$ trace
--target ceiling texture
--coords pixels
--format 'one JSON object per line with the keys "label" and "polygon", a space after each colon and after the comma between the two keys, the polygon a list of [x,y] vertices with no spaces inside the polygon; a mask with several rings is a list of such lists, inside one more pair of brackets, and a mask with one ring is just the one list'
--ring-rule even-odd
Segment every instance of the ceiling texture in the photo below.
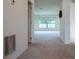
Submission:
{"label": "ceiling texture", "polygon": [[35,7],[34,14],[38,14],[36,15],[41,14],[50,14],[57,15],[59,12],[60,8],[61,0],[35,0]]}

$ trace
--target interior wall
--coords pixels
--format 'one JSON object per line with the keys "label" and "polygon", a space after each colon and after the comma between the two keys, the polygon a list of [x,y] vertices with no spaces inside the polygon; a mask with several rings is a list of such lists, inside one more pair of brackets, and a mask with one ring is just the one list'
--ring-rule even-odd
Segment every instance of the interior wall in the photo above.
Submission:
{"label": "interior wall", "polygon": [[60,22],[60,28],[61,38],[65,43],[69,43],[74,42],[75,36],[75,2],[72,2],[72,0],[62,0],[61,6],[62,14],[63,15]]}
{"label": "interior wall", "polygon": [[27,40],[28,36],[28,0],[15,0],[15,1],[14,5],[11,5],[12,1],[13,0],[3,0],[4,5],[3,6],[4,10],[2,11],[4,11],[3,15],[4,13],[3,18],[4,18],[3,23],[4,21],[3,27],[4,31],[3,29],[4,33],[3,31],[4,36],[3,34],[4,37],[7,36],[14,34],[16,35],[16,50],[12,53],[5,57],[3,58],[6,59],[15,59],[22,53],[26,50],[28,46],[27,41],[28,43],[28,38]]}
{"label": "interior wall", "polygon": [[[59,16],[57,15],[34,15],[34,22],[33,20],[34,24],[34,31],[59,31],[60,29],[60,23]],[[44,17],[53,18],[51,19],[56,21],[56,28],[48,29],[50,28],[43,29],[39,28],[38,20],[42,17]]]}
{"label": "interior wall", "polygon": [[75,39],[75,2],[70,2],[70,39],[73,40]]}
{"label": "interior wall", "polygon": [[61,38],[65,43],[69,43],[70,39],[70,0],[62,0],[61,7],[62,13],[62,17],[60,21],[60,25],[61,23],[60,28]]}

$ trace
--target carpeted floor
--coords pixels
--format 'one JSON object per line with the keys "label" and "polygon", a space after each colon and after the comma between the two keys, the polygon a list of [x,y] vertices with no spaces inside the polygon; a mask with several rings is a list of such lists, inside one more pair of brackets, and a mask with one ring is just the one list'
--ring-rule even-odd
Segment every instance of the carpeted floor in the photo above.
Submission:
{"label": "carpeted floor", "polygon": [[50,34],[46,33],[41,33],[43,34],[39,33],[41,34],[36,33],[35,36],[34,40],[31,42],[34,42],[30,45],[29,49],[25,51],[22,55],[17,58],[18,59],[75,59],[75,45],[73,44],[67,44],[65,45],[60,39],[58,34],[56,33],[48,33]]}

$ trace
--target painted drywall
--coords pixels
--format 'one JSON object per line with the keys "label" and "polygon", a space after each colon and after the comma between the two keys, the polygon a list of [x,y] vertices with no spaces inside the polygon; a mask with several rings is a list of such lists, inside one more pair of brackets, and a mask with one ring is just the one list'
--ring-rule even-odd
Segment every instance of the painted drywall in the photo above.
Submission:
{"label": "painted drywall", "polygon": [[61,39],[67,44],[73,42],[74,42],[75,36],[75,4],[76,3],[72,2],[72,0],[62,0],[61,6],[62,14],[63,12],[63,17],[61,19],[60,23],[60,27]]}
{"label": "painted drywall", "polygon": [[[63,42],[64,42],[64,24],[63,15],[62,13],[62,18],[60,18],[60,37]],[[63,4],[63,0],[61,0],[60,10],[61,9],[62,10],[63,6],[62,8]],[[62,12],[63,14],[63,11]]]}
{"label": "painted drywall", "polygon": [[75,3],[74,2],[70,2],[70,37],[71,41],[74,41],[75,39]]}
{"label": "painted drywall", "polygon": [[4,13],[3,17],[4,21],[3,19],[4,23],[3,25],[4,33],[3,31],[4,36],[3,34],[4,37],[7,36],[14,34],[16,35],[16,50],[12,53],[5,57],[3,58],[6,59],[15,59],[20,55],[26,50],[28,46],[27,41],[28,43],[28,0],[15,0],[15,1],[14,5],[11,5],[12,1],[13,0],[3,0],[4,4],[3,8],[4,8],[3,12],[4,11],[3,15]]}
{"label": "painted drywall", "polygon": [[[35,15],[34,18],[34,22],[33,20],[34,24],[34,31],[59,31],[60,29],[60,20],[58,15]],[[48,29],[50,28],[43,29],[39,28],[38,20],[42,17],[46,17],[51,19],[51,17],[53,21],[54,19],[56,22],[56,28]],[[42,18],[42,20],[43,20],[43,19]]]}
{"label": "painted drywall", "polygon": [[62,0],[61,4],[61,8],[63,15],[60,21],[60,28],[61,38],[65,43],[69,43],[70,37],[70,0]]}

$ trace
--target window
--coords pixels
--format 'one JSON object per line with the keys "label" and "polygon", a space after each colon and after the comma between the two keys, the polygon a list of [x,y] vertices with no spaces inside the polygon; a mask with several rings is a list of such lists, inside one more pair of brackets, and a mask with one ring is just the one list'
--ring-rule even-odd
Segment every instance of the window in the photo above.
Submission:
{"label": "window", "polygon": [[47,28],[47,24],[39,24],[39,28]]}
{"label": "window", "polygon": [[48,28],[55,28],[55,24],[48,24]]}
{"label": "window", "polygon": [[47,28],[47,24],[45,20],[39,20],[39,28]]}
{"label": "window", "polygon": [[39,20],[39,28],[47,28],[51,29],[56,27],[56,21],[54,20],[48,20],[44,19],[46,20]]}

